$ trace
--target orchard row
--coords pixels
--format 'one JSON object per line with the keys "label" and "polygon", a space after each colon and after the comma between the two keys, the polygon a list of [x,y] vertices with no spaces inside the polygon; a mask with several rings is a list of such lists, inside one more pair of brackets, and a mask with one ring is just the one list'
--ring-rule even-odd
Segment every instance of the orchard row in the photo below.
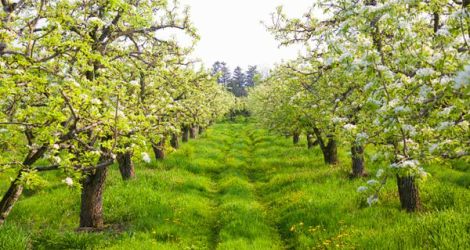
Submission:
{"label": "orchard row", "polygon": [[[301,133],[307,135],[309,147],[319,144],[327,163],[335,165],[338,161],[337,152],[338,145],[349,145],[352,165],[351,176],[360,177],[366,173],[364,158],[365,147],[370,147],[375,154],[372,160],[378,161],[384,166],[371,181],[357,190],[363,193],[369,204],[377,203],[381,189],[388,179],[396,178],[400,200],[403,208],[409,211],[419,210],[421,205],[417,181],[422,180],[427,176],[424,166],[431,162],[439,162],[443,165],[449,164],[452,159],[468,159],[470,142],[469,133],[470,37],[470,1],[437,0],[425,1],[403,0],[363,1],[342,0],[338,1],[323,1],[314,5],[314,9],[300,18],[288,18],[280,7],[273,17],[273,23],[268,28],[284,46],[302,42],[308,48],[307,52],[296,60],[278,66],[264,83],[253,89],[249,95],[248,106],[266,127],[293,136],[295,144]],[[320,11],[325,15],[315,16]]]}
{"label": "orchard row", "polygon": [[196,130],[202,131],[227,112],[235,101],[234,97],[218,84],[216,79],[203,69],[195,71],[188,57],[189,50],[170,38],[174,34],[196,41],[198,37],[189,19],[187,10],[166,1],[7,1],[1,1],[3,7],[0,11],[0,162],[1,170],[14,169],[18,173],[0,202],[0,224],[4,222],[25,187],[33,188],[41,182],[40,171],[59,170],[64,173],[65,182],[70,185],[77,181],[81,186],[80,228],[103,228],[102,195],[108,169],[114,162],[118,162],[124,180],[134,177],[133,156],[142,157],[145,162],[150,160],[148,150],[152,148],[157,158],[164,158],[167,142],[177,149],[179,135],[186,141],[191,133],[194,138]]}

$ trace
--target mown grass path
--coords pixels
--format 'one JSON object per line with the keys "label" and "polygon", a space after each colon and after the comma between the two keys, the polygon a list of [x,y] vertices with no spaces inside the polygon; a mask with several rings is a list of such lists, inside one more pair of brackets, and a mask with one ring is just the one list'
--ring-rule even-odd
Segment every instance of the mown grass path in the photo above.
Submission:
{"label": "mown grass path", "polygon": [[[334,167],[324,165],[319,149],[307,150],[305,145],[293,146],[290,139],[272,135],[250,123],[225,123],[215,125],[199,138],[183,145],[180,150],[172,153],[164,161],[147,164],[137,162],[137,178],[128,182],[122,181],[116,168],[111,169],[104,196],[104,210],[107,229],[100,233],[77,233],[80,192],[79,188],[67,188],[55,173],[49,173],[44,177],[49,183],[37,191],[26,191],[4,226],[0,228],[0,249],[235,249],[404,249],[470,249],[470,167],[465,163],[455,165],[453,169],[432,166],[428,167],[433,176],[421,189],[425,212],[411,215],[400,210],[394,183],[390,182],[381,195],[381,204],[373,207],[363,207],[356,189],[368,179],[352,180],[348,179],[349,159],[345,149],[340,151],[342,164]],[[0,191],[4,191],[8,184],[8,177],[15,173],[0,173]],[[383,165],[376,164],[367,166],[371,173]]]}

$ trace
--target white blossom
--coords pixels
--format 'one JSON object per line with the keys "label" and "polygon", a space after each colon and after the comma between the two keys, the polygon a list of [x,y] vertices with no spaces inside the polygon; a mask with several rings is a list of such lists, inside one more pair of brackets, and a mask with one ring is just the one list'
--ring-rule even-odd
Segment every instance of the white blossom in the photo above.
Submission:
{"label": "white blossom", "polygon": [[421,167],[419,167],[418,170],[418,175],[421,179],[425,179],[427,177],[428,173]]}
{"label": "white blossom", "polygon": [[396,163],[394,163],[389,167],[394,168],[405,168],[416,169],[418,167],[419,163],[417,160],[404,160],[404,161]]}
{"label": "white blossom", "polygon": [[383,169],[379,169],[376,174],[376,177],[379,178],[383,175],[384,171]]}
{"label": "white blossom", "polygon": [[151,161],[151,159],[148,153],[144,152],[140,155],[142,155],[142,160],[147,163],[150,163]]}
{"label": "white blossom", "polygon": [[369,137],[367,133],[363,132],[359,133],[356,136],[356,141],[362,142],[366,141]]}
{"label": "white blossom", "polygon": [[397,99],[393,99],[387,104],[391,107],[394,107],[398,105],[398,103],[399,103],[401,102]]}
{"label": "white blossom", "polygon": [[349,123],[345,125],[344,124],[343,128],[348,131],[352,131],[356,129],[357,128],[356,125],[350,124]]}
{"label": "white blossom", "polygon": [[325,64],[326,66],[330,66],[333,62],[333,58],[329,57],[331,58],[327,58]]}
{"label": "white blossom", "polygon": [[351,53],[347,52],[343,53],[340,57],[339,60],[342,61],[345,59],[352,57]]}
{"label": "white blossom", "polygon": [[90,24],[95,25],[100,27],[106,24],[105,23],[102,19],[101,19],[97,17],[92,17],[88,19],[88,21]]}
{"label": "white blossom", "polygon": [[402,127],[404,131],[410,132],[408,133],[412,136],[416,135],[416,130],[414,126],[408,124],[404,124]]}
{"label": "white blossom", "polygon": [[470,64],[466,66],[465,66],[463,71],[459,72],[455,78],[455,83],[453,87],[453,88],[457,90],[462,88],[470,84]]}
{"label": "white blossom", "polygon": [[66,177],[62,182],[69,186],[73,186],[73,182],[74,183],[72,178],[68,177]]}
{"label": "white blossom", "polygon": [[4,128],[1,128],[0,131],[0,133],[4,133],[8,132],[8,130]]}
{"label": "white blossom", "polygon": [[436,72],[433,69],[429,68],[421,68],[416,71],[416,75],[420,77],[427,77],[432,75]]}
{"label": "white blossom", "polygon": [[357,192],[362,193],[360,192],[364,192],[368,190],[368,187],[364,186],[360,186],[357,190]]}
{"label": "white blossom", "polygon": [[398,106],[394,108],[394,112],[397,113],[403,113],[408,112],[411,110],[409,109],[411,108],[402,106]]}
{"label": "white blossom", "polygon": [[389,70],[386,66],[382,65],[378,65],[377,68],[377,70],[382,71],[388,71]]}
{"label": "white blossom", "polygon": [[92,104],[97,105],[101,104],[101,101],[97,98],[93,98],[91,101]]}
{"label": "white blossom", "polygon": [[439,115],[444,116],[445,116],[449,115],[454,107],[452,106],[448,107],[447,107],[443,109],[443,110],[439,112]]}
{"label": "white blossom", "polygon": [[469,121],[463,120],[465,121],[459,122],[461,123],[457,124],[465,130],[468,130],[469,125],[470,125]]}
{"label": "white blossom", "polygon": [[452,79],[448,76],[444,76],[440,79],[440,83],[443,87],[444,86],[450,83],[451,81],[452,83]]}
{"label": "white blossom", "polygon": [[139,81],[137,80],[133,80],[129,82],[131,85],[136,86],[140,86]]}
{"label": "white blossom", "polygon": [[450,36],[450,33],[448,29],[446,29],[448,28],[444,26],[440,28],[436,33],[437,36],[441,36],[446,37]]}
{"label": "white blossom", "polygon": [[370,82],[366,84],[363,89],[366,91],[370,89],[374,84],[373,82]]}
{"label": "white blossom", "polygon": [[432,154],[433,153],[438,149],[439,145],[437,144],[431,144],[429,147],[429,152]]}
{"label": "white blossom", "polygon": [[57,156],[54,156],[53,159],[55,163],[60,164],[61,162],[61,158]]}
{"label": "white blossom", "polygon": [[333,117],[332,120],[333,123],[339,123],[343,122],[347,120],[346,118],[337,117]]}
{"label": "white blossom", "polygon": [[369,206],[373,205],[373,204],[378,202],[378,199],[376,195],[373,195],[367,198],[367,202],[369,205]]}
{"label": "white blossom", "polygon": [[418,166],[419,164],[420,163],[416,160],[405,160],[407,161],[403,161],[401,165],[403,166],[401,167],[407,167],[414,168]]}
{"label": "white blossom", "polygon": [[445,121],[440,123],[439,124],[437,128],[437,130],[444,130],[454,125],[454,122]]}
{"label": "white blossom", "polygon": [[370,179],[372,180],[368,180],[367,183],[367,184],[372,186],[375,185],[379,184],[379,181],[375,180],[376,179]]}
{"label": "white blossom", "polygon": [[425,99],[427,98],[429,94],[432,90],[429,86],[425,85],[420,88],[420,90],[419,95],[421,99]]}

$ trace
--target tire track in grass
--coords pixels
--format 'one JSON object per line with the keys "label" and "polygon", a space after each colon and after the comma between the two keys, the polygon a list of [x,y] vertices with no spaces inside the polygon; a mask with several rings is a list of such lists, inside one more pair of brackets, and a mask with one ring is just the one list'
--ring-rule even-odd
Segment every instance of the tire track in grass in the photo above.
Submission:
{"label": "tire track in grass", "polygon": [[215,248],[220,249],[283,249],[282,241],[276,229],[266,218],[266,209],[260,201],[257,195],[255,181],[251,179],[249,170],[250,166],[253,162],[252,156],[253,146],[250,139],[247,135],[247,128],[239,124],[230,124],[229,127],[231,131],[230,135],[233,142],[224,160],[226,165],[224,170],[220,174],[218,183],[219,187],[219,204],[220,226],[218,244]]}
{"label": "tire track in grass", "polygon": [[260,189],[259,181],[260,181],[257,177],[258,172],[264,172],[261,174],[265,175],[268,173],[265,173],[261,166],[256,165],[256,154],[257,144],[259,144],[255,135],[256,130],[251,130],[246,134],[249,139],[249,147],[248,154],[249,152],[248,162],[246,170],[251,182],[254,185],[255,189],[254,191],[257,202],[262,206],[264,211],[266,212],[265,217],[269,224],[273,229],[276,235],[276,240],[282,244],[282,249],[287,249],[287,245],[284,238],[280,232],[278,227],[275,221],[269,220],[268,214],[269,206],[265,202],[261,194]]}
{"label": "tire track in grass", "polygon": [[[221,228],[220,221],[220,207],[221,203],[219,197],[220,188],[219,185],[219,181],[221,177],[221,170],[211,173],[211,179],[213,184],[211,192],[212,199],[213,203],[210,209],[213,211],[214,215],[212,223],[212,234],[210,238],[210,249],[216,249],[219,242],[219,236]],[[228,141],[224,139],[222,154],[223,159],[218,159],[218,164],[223,164],[225,157],[229,152],[232,144]]]}

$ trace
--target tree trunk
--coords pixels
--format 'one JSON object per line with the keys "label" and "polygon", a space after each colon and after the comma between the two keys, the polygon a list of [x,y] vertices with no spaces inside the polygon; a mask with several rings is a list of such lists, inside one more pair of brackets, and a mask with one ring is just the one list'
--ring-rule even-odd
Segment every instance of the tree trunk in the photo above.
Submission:
{"label": "tree trunk", "polygon": [[184,126],[183,128],[182,141],[184,142],[188,142],[189,140],[189,130],[190,130],[188,126]]}
{"label": "tree trunk", "polygon": [[[4,222],[6,218],[7,218],[13,207],[21,195],[23,191],[23,187],[19,181],[21,179],[24,169],[20,169],[17,176],[11,183],[9,188],[2,198],[0,202],[0,227]],[[32,165],[44,155],[48,148],[49,147],[44,145],[34,152],[34,153],[30,151],[28,155],[22,164],[24,168],[26,168]]]}
{"label": "tree trunk", "polygon": [[298,132],[294,132],[293,137],[293,144],[296,145],[299,143],[300,135]]}
{"label": "tree trunk", "polygon": [[334,165],[338,163],[339,162],[337,153],[337,149],[336,140],[332,138],[330,138],[326,146],[322,147],[322,151],[324,158],[325,163],[330,165]]}
{"label": "tree trunk", "polygon": [[[108,169],[108,165],[104,167],[100,167],[96,169],[92,172],[87,174],[85,178],[82,182],[81,206],[80,213],[80,228],[90,228],[99,229],[103,228],[104,224],[103,217],[103,193]],[[104,159],[100,159],[100,163],[104,162]]]}
{"label": "tree trunk", "polygon": [[178,135],[176,134],[172,134],[172,136],[170,142],[171,146],[175,149],[178,149],[179,147],[179,142]]}
{"label": "tree trunk", "polygon": [[205,132],[205,131],[204,127],[199,127],[199,132],[198,130],[200,136],[201,135]]}
{"label": "tree trunk", "polygon": [[21,178],[22,172],[21,170],[18,175],[14,181],[11,184],[9,188],[3,197],[0,203],[0,227],[4,222],[5,220],[8,216],[12,209],[14,205],[21,195],[23,190],[23,186],[19,183],[19,179]]}
{"label": "tree trunk", "polygon": [[352,145],[351,149],[352,165],[352,177],[360,177],[364,176],[364,167],[365,169],[364,162],[364,148],[362,145],[358,145],[354,144],[356,145]]}
{"label": "tree trunk", "polygon": [[399,196],[402,208],[407,210],[408,212],[412,212],[419,211],[421,208],[421,204],[418,186],[416,185],[415,178],[411,176],[405,176],[403,177],[397,176],[397,183],[399,194]]}
{"label": "tree trunk", "polygon": [[310,134],[307,134],[307,143],[308,149],[310,149],[317,145],[318,143],[318,141],[314,139],[314,135]]}
{"label": "tree trunk", "polygon": [[160,142],[156,144],[152,144],[152,146],[155,156],[156,160],[161,160],[165,158],[165,153],[164,148],[166,140],[166,138],[162,138]]}
{"label": "tree trunk", "polygon": [[197,134],[197,128],[196,126],[192,126],[190,129],[190,137],[191,139],[195,139]]}
{"label": "tree trunk", "polygon": [[135,173],[134,166],[132,159],[132,152],[128,151],[124,153],[119,153],[117,156],[117,160],[119,165],[119,169],[123,180],[127,180],[132,179],[135,177]]}

